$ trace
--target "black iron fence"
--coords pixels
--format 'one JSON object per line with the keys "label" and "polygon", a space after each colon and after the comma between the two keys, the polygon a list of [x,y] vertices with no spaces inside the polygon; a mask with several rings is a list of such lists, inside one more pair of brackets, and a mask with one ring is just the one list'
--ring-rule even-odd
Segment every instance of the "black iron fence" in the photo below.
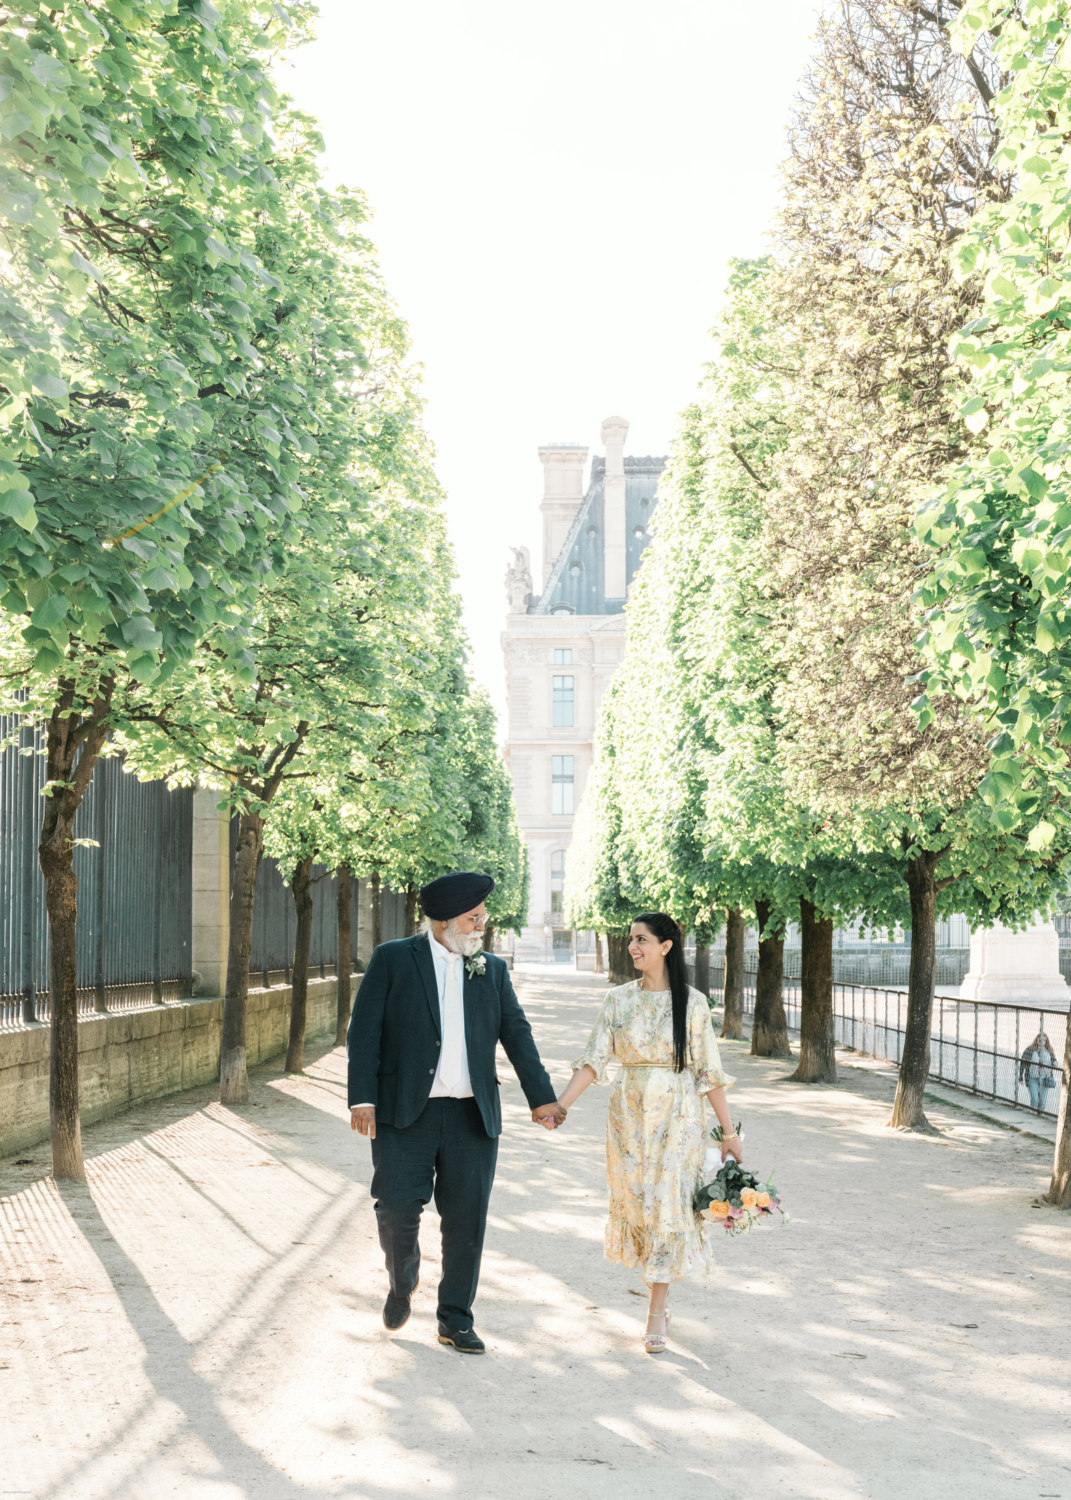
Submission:
{"label": "black iron fence", "polygon": [[[192,915],[193,791],[139,780],[115,757],[99,761],[74,825],[74,867],[78,882],[77,974],[79,1014],[106,1013],[185,999],[193,992]],[[41,738],[12,718],[0,716],[0,737],[19,733],[19,748],[0,752],[0,1028],[49,1021],[49,949],[45,891],[37,854],[44,804],[45,763]],[[275,860],[266,856],[258,869],[250,965],[253,983],[290,983],[297,916],[292,894]],[[337,878],[320,865],[313,870],[313,924],[309,972],[325,977],[337,971]],[[351,962],[370,948],[368,901],[352,881]],[[404,936],[405,896],[385,889],[380,895],[382,941]],[[232,862],[238,821],[231,821]]]}
{"label": "black iron fence", "polygon": [[[266,987],[280,983],[290,984],[296,934],[296,907],[289,884],[275,857],[264,856],[258,869],[255,891],[253,928],[250,957],[250,974]],[[337,951],[337,875],[322,864],[312,866],[313,914],[309,964],[310,975],[332,976],[336,973]],[[380,940],[385,942],[405,936],[405,895],[384,889],[380,891]],[[371,916],[361,908],[359,881],[351,881],[351,963],[369,947],[369,941],[361,941]],[[237,842],[237,818],[231,822],[231,847],[232,865]]]}
{"label": "black iron fence", "polygon": [[[933,1009],[930,1079],[992,1100],[1025,1108],[1050,1119],[1058,1116],[1068,1015],[1024,1006],[993,1004],[936,996]],[[834,1031],[839,1045],[899,1065],[906,1030],[907,994],[904,989],[833,983]],[[789,1029],[799,1031],[801,991],[797,982],[786,980],[782,991]],[[744,985],[744,1014],[753,1016],[755,1000],[754,972],[747,972]],[[711,967],[712,994],[720,1003],[724,997],[724,969]]]}
{"label": "black iron fence", "polygon": [[[79,889],[77,952],[80,1012],[126,1009],[188,995],[191,982],[191,929],[192,791],[169,791],[163,782],[139,782],[114,758],[101,761],[75,819],[74,836],[88,843],[76,846],[73,861]],[[0,754],[0,1022],[49,1020],[49,950],[44,884],[36,855],[44,807],[45,762],[30,730],[21,730],[19,751]],[[0,717],[0,734],[19,728],[16,721]]]}

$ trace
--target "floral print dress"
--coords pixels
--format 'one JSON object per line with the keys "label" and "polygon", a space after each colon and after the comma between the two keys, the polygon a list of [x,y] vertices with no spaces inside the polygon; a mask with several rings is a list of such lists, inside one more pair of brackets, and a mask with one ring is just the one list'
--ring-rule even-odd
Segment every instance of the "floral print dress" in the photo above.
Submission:
{"label": "floral print dress", "polygon": [[607,1121],[607,1164],[610,1214],[605,1234],[605,1259],[639,1267],[647,1284],[703,1277],[713,1269],[713,1248],[708,1240],[705,1222],[694,1211],[691,1202],[701,1174],[706,1145],[705,1092],[719,1086],[729,1087],[735,1082],[722,1068],[707,1001],[696,989],[689,990],[687,1059],[683,1072],[674,1072],[671,992],[646,992],[636,980],[608,991],[585,1050],[572,1067],[591,1066],[598,1083],[606,1083],[606,1067],[614,1059],[623,1066],[610,1098]]}

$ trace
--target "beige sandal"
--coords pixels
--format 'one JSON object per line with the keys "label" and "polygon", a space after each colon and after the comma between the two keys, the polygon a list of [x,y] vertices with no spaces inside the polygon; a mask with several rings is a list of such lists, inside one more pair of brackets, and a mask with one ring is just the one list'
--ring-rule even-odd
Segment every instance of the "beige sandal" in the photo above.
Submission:
{"label": "beige sandal", "polygon": [[666,1327],[666,1334],[658,1334],[646,1332],[644,1338],[644,1350],[650,1354],[657,1354],[665,1351],[669,1324],[671,1320],[671,1316],[668,1312],[664,1314]]}

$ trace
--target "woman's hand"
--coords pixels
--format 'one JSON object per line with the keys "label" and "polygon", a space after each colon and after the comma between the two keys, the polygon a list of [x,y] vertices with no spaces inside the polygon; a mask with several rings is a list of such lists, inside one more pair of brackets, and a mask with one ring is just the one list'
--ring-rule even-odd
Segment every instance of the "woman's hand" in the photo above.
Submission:
{"label": "woman's hand", "polygon": [[739,1136],[723,1138],[721,1145],[723,1163],[727,1157],[732,1156],[739,1166],[743,1164],[743,1146]]}

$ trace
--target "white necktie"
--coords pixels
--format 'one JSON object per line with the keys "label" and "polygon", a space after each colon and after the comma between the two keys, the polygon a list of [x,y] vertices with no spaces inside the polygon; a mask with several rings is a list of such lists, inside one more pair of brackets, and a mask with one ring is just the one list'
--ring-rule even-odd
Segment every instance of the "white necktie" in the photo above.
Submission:
{"label": "white necktie", "polygon": [[451,1093],[460,1085],[463,1055],[464,1033],[464,1022],[462,960],[459,955],[450,954],[447,958],[444,990],[442,1056],[439,1075],[442,1086]]}

